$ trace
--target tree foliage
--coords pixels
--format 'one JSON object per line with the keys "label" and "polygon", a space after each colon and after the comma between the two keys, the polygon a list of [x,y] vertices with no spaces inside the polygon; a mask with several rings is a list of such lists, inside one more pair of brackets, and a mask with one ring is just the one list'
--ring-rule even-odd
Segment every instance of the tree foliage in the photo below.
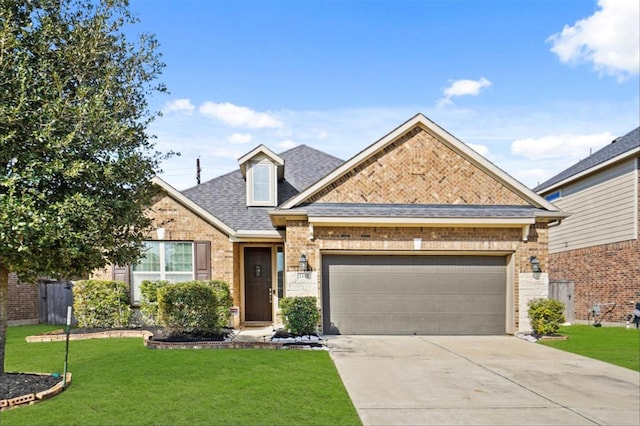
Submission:
{"label": "tree foliage", "polygon": [[131,263],[138,258],[151,220],[142,213],[153,195],[151,179],[158,171],[163,155],[155,151],[154,142],[145,130],[155,116],[148,106],[148,96],[165,90],[164,86],[155,82],[163,67],[154,36],[144,34],[134,41],[127,40],[124,30],[138,21],[129,13],[127,0],[0,0],[0,318],[2,324],[0,348],[4,355],[4,329],[6,317],[8,271],[18,272],[24,279],[33,279],[37,276],[77,277],[108,263],[121,264]]}

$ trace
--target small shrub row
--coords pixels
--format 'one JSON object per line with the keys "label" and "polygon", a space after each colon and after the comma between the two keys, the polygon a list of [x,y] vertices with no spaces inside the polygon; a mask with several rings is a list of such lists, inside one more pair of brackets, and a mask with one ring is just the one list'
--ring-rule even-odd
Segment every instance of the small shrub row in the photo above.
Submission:
{"label": "small shrub row", "polygon": [[[219,335],[228,322],[230,308],[233,303],[228,283],[217,280],[208,281],[193,281],[182,283],[170,283],[166,281],[146,281],[141,284],[142,299],[140,308],[144,324],[164,326],[170,334]],[[130,326],[133,312],[129,304],[129,286],[122,281],[97,280],[76,281],[73,288],[74,300],[74,315],[80,328],[124,328]]]}
{"label": "small shrub row", "polygon": [[144,320],[151,325],[159,325],[165,327],[170,334],[187,334],[196,336],[209,335],[219,335],[227,324],[232,300],[228,284],[224,281],[210,280],[208,281],[194,281],[172,284],[165,281],[144,281],[141,286],[141,310],[144,316]]}
{"label": "small shrub row", "polygon": [[309,335],[317,331],[320,314],[317,305],[317,298],[309,296],[307,297],[286,297],[280,300],[280,304],[285,326],[293,335]]}

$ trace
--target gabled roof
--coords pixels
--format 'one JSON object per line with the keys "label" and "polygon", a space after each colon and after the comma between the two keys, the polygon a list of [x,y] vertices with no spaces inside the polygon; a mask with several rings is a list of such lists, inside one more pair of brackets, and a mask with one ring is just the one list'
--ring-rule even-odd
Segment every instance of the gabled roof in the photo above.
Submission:
{"label": "gabled roof", "polygon": [[616,139],[606,146],[597,151],[588,157],[568,168],[534,188],[534,191],[538,193],[545,192],[561,184],[569,182],[589,173],[618,161],[625,159],[640,152],[640,127],[617,139]]}
{"label": "gabled roof", "polygon": [[[246,207],[246,183],[239,169],[183,191],[183,195],[223,223],[234,231],[244,230],[261,231],[274,230],[274,226],[270,220],[269,212],[273,207]],[[343,163],[340,159],[304,145],[301,145],[277,155],[287,164],[284,173],[284,180],[278,183],[278,205],[294,196]]]}
{"label": "gabled roof", "polygon": [[423,115],[419,113],[397,128],[370,146],[356,155],[319,181],[281,205],[279,211],[293,208],[302,204],[314,195],[353,169],[357,167],[378,152],[411,130],[418,126],[435,136],[443,143],[480,169],[494,177],[498,181],[532,205],[532,206],[550,211],[558,211],[558,208],[538,195],[462,142]]}
{"label": "gabled roof", "polygon": [[270,150],[265,146],[261,144],[245,155],[238,159],[238,161],[243,178],[247,179],[246,178],[247,163],[254,158],[260,155],[266,156],[268,158],[276,165],[281,167],[278,167],[278,180],[282,180],[284,176],[284,168],[285,160]]}

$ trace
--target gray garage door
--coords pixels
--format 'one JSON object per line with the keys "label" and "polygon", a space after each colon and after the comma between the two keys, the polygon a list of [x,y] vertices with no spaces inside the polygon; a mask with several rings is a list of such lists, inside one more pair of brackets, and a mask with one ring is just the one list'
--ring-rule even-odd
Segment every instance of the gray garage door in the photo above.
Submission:
{"label": "gray garage door", "polygon": [[457,335],[488,335],[505,333],[506,297],[506,258],[495,256],[380,256],[324,255],[323,260],[323,329],[325,334],[388,334]]}

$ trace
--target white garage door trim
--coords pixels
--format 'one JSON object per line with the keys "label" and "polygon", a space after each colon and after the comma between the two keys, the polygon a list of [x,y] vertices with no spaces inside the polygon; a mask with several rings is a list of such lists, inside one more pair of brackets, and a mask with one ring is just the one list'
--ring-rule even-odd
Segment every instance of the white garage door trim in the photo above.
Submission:
{"label": "white garage door trim", "polygon": [[[336,334],[336,329],[330,326],[331,320],[342,321],[343,326],[347,326],[346,334],[501,334],[513,332],[513,253],[495,252],[449,252],[422,254],[410,253],[352,252],[332,252],[322,252],[322,286],[323,326],[325,334]],[[483,304],[475,318],[446,311],[458,306],[473,311],[475,302]],[[387,293],[388,285],[397,285],[398,275],[404,276],[401,291]],[[479,323],[483,312],[487,313],[485,325],[454,324],[448,321],[468,321],[472,324]],[[468,283],[475,280],[493,296],[488,296],[476,287],[469,287]],[[332,285],[329,275],[329,264],[334,278],[339,283]],[[394,280],[380,279],[386,271]],[[442,309],[437,303],[448,304],[450,308]],[[371,297],[361,296],[363,287]],[[331,303],[341,313],[332,312]],[[363,268],[357,265],[373,263]],[[429,287],[424,287],[426,276]],[[456,280],[461,276],[465,283]],[[474,291],[479,294],[469,296]]]}

